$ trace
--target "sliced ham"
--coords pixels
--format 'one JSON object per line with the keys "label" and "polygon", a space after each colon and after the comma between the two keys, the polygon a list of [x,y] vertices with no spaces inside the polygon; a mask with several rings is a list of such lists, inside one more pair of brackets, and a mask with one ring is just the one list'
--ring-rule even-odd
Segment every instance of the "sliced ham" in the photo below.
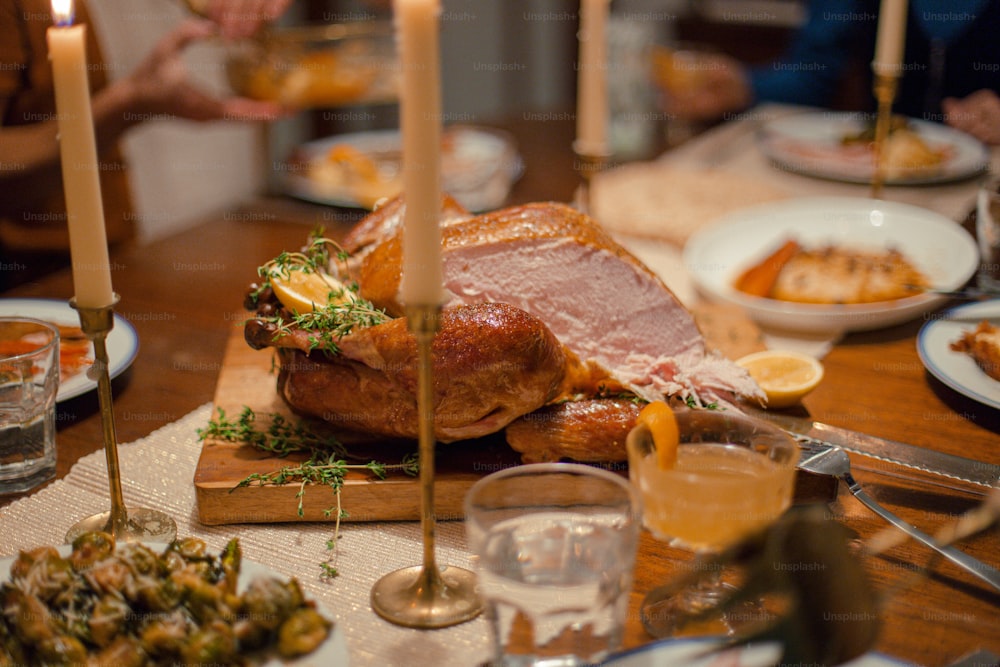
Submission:
{"label": "sliced ham", "polygon": [[[597,223],[569,206],[556,203],[540,203],[514,207],[471,218],[452,221],[442,229],[445,288],[451,293],[450,305],[489,302],[505,302],[532,314],[546,324],[556,338],[582,361],[602,366],[608,374],[648,400],[674,395],[699,404],[718,401],[729,402],[735,395],[758,398],[763,394],[744,369],[724,357],[709,352],[694,319],[660,278],[613,240]],[[393,314],[403,313],[397,297],[403,256],[399,234],[367,251],[359,270],[362,295]]]}

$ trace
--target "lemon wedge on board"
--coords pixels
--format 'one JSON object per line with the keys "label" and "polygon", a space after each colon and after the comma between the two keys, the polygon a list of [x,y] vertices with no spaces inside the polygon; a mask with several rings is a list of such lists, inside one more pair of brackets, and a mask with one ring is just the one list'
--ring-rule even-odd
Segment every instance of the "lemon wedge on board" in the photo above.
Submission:
{"label": "lemon wedge on board", "polygon": [[768,397],[768,408],[783,408],[796,405],[819,384],[823,377],[824,371],[822,364],[812,356],[798,352],[779,350],[766,350],[741,357],[736,363],[746,369]]}
{"label": "lemon wedge on board", "polygon": [[342,282],[326,274],[296,270],[291,270],[287,276],[271,274],[270,281],[275,295],[285,307],[300,314],[311,312],[333,303],[341,303],[353,300],[353,295]]}
{"label": "lemon wedge on board", "polygon": [[657,466],[662,469],[671,469],[675,467],[679,442],[679,430],[676,418],[671,408],[664,401],[653,401],[644,406],[637,418],[637,424],[645,425],[650,431],[656,451]]}

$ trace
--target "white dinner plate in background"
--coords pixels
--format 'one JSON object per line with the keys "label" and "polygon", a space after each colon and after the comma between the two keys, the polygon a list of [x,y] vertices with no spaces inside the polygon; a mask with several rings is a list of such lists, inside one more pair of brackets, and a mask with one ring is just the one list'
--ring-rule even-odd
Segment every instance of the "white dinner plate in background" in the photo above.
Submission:
{"label": "white dinner plate in background", "polygon": [[[870,115],[846,112],[818,111],[786,116],[771,121],[762,127],[757,136],[758,145],[766,157],[784,169],[810,176],[846,182],[866,184],[871,182],[873,168],[868,153],[843,147],[840,142],[844,137],[861,131],[871,122]],[[931,148],[944,150],[947,154],[942,164],[937,168],[887,179],[887,185],[925,185],[949,182],[972,177],[985,170],[989,164],[989,151],[983,144],[970,135],[943,124],[908,118],[910,128]]]}
{"label": "white dinner plate in background", "polygon": [[966,304],[941,313],[928,321],[920,330],[917,340],[918,354],[927,371],[943,383],[959,393],[987,406],[1000,409],[1000,382],[987,375],[968,354],[951,350],[950,344],[962,337],[963,332],[974,330],[981,320],[992,320],[996,326],[1000,326],[1000,298],[988,301]]}
{"label": "white dinner plate in background", "polygon": [[[331,136],[308,142],[297,148],[288,163],[283,185],[289,195],[319,204],[370,209],[378,199],[395,195],[402,189],[400,133],[396,130],[377,130]],[[442,138],[441,177],[443,190],[470,211],[479,212],[495,209],[505,201],[512,185],[523,172],[523,163],[512,139],[505,133],[491,128],[456,125],[445,128]],[[347,147],[370,159],[381,177],[374,183],[356,179],[341,169],[330,169],[323,163],[334,147]]]}
{"label": "white dinner plate in background", "polygon": [[[0,298],[0,316],[20,316],[29,317],[69,327],[80,327],[79,313],[69,305],[68,301],[52,299]],[[115,314],[113,327],[106,340],[109,362],[109,374],[112,379],[126,370],[138,354],[138,336],[133,326],[120,315]],[[87,377],[85,372],[80,372],[60,384],[56,401],[61,402],[84,394],[96,388],[97,383]]]}
{"label": "white dinner plate in background", "polygon": [[816,197],[785,200],[751,207],[726,215],[692,236],[684,247],[683,261],[698,290],[709,298],[741,306],[758,325],[786,331],[836,334],[845,332],[878,329],[909,321],[942,305],[947,297],[927,293],[896,300],[862,304],[807,304],[753,296],[738,291],[733,283],[744,270],[760,262],[791,237],[808,246],[831,244],[870,250],[898,249],[937,289],[954,290],[964,286],[978,266],[978,249],[970,234],[957,223],[933,211],[907,204],[864,198],[842,197]]}

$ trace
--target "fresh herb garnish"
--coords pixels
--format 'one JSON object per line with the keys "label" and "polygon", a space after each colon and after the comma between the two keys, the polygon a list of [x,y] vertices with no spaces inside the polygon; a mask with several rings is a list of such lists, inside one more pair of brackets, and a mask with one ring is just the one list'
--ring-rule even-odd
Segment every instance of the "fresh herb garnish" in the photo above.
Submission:
{"label": "fresh herb garnish", "polygon": [[387,322],[391,318],[382,310],[360,296],[360,287],[356,281],[343,279],[347,275],[346,264],[349,254],[334,241],[324,237],[322,227],[311,232],[308,244],[301,252],[283,252],[275,258],[258,268],[258,274],[264,279],[260,285],[250,296],[255,304],[264,292],[274,287],[274,279],[288,281],[294,272],[309,274],[330,275],[343,287],[332,287],[328,294],[326,304],[305,313],[295,313],[288,319],[277,316],[259,318],[277,325],[276,338],[288,334],[293,328],[307,332],[311,351],[318,349],[330,354],[339,353],[338,341],[357,327],[364,328]]}
{"label": "fresh herb garnish", "polygon": [[254,485],[263,486],[278,486],[297,484],[299,489],[296,495],[298,501],[297,512],[300,517],[304,515],[303,499],[307,485],[327,486],[334,495],[334,504],[323,512],[325,517],[335,517],[334,535],[326,542],[329,558],[320,565],[322,578],[328,579],[338,575],[335,563],[340,521],[348,515],[341,505],[341,491],[346,474],[351,470],[366,470],[378,479],[384,479],[389,472],[401,472],[414,476],[420,471],[416,452],[406,455],[399,463],[389,464],[373,461],[362,463],[349,463],[350,454],[336,438],[319,435],[302,425],[294,423],[280,414],[270,414],[266,428],[259,428],[256,412],[245,406],[237,420],[228,419],[223,409],[217,409],[218,416],[210,420],[205,428],[197,430],[201,440],[212,438],[228,442],[247,444],[257,449],[282,457],[295,453],[305,453],[309,458],[304,462],[283,467],[276,471],[250,474],[231,490]]}
{"label": "fresh herb garnish", "polygon": [[[321,227],[317,227],[310,233],[306,247],[298,252],[282,252],[275,258],[258,268],[258,275],[265,279],[251,295],[255,302],[263,292],[271,286],[270,280],[274,277],[289,279],[293,271],[300,271],[304,273],[327,273],[339,277],[342,271],[346,272],[346,265],[349,255],[338,243],[324,236],[325,230]],[[337,264],[331,262],[332,257],[337,259]],[[357,288],[356,283],[351,283],[352,288]]]}
{"label": "fresh herb garnish", "polygon": [[688,395],[685,399],[686,406],[693,409],[721,410],[722,408],[718,403],[714,401],[707,403],[701,403],[697,397],[693,395]]}
{"label": "fresh herb garnish", "polygon": [[277,336],[284,335],[293,328],[309,332],[310,351],[319,349],[329,354],[336,354],[340,351],[337,342],[356,327],[365,328],[383,323],[391,319],[381,309],[377,309],[369,302],[359,298],[358,300],[329,304],[317,310],[302,314],[295,314],[291,321],[283,321],[277,317],[272,319],[278,326]]}

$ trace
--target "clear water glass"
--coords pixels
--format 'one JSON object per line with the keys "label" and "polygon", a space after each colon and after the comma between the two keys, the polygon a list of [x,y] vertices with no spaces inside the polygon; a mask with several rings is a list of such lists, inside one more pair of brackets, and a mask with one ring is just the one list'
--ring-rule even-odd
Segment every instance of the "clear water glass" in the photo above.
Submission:
{"label": "clear water glass", "polygon": [[29,491],[54,476],[56,463],[55,430],[56,400],[59,382],[59,332],[57,327],[44,321],[18,317],[0,318],[0,494]]}
{"label": "clear water glass", "polygon": [[466,526],[471,550],[475,556],[479,590],[491,628],[495,664],[509,666],[577,666],[597,663],[621,648],[640,525],[640,510],[637,495],[625,477],[593,466],[565,463],[520,465],[485,477],[472,487],[465,498]]}

